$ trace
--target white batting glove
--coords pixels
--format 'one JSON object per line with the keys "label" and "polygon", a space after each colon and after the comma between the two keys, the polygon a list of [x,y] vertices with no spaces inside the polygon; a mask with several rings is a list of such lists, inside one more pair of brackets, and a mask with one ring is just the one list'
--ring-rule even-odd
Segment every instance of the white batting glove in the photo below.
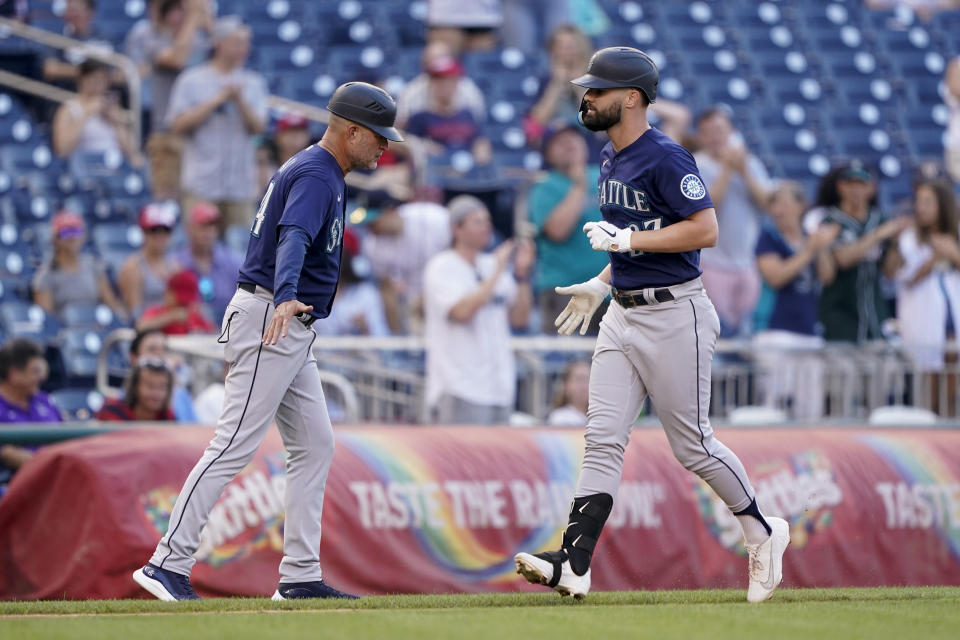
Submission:
{"label": "white batting glove", "polygon": [[606,221],[588,222],[582,227],[587,236],[594,250],[614,252],[626,252],[631,250],[631,236],[634,230],[627,228],[621,229]]}
{"label": "white batting glove", "polygon": [[579,327],[581,336],[586,333],[593,315],[597,309],[610,292],[612,286],[595,277],[586,282],[565,287],[555,287],[556,294],[572,296],[566,307],[558,316],[555,321],[559,334],[570,335]]}

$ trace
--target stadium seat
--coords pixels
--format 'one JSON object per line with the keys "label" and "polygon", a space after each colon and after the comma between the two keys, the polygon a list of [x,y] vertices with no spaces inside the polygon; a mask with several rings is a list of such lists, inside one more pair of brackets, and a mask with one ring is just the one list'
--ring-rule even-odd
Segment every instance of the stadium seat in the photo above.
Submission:
{"label": "stadium seat", "polygon": [[64,327],[72,329],[89,329],[100,331],[118,327],[121,323],[110,308],[102,304],[91,305],[78,303],[74,303],[64,307],[61,312],[61,316]]}
{"label": "stadium seat", "polygon": [[55,338],[59,327],[56,319],[45,313],[41,307],[25,302],[9,301],[0,306],[0,320],[7,335],[29,338],[41,343],[47,343]]}
{"label": "stadium seat", "polygon": [[66,328],[59,333],[60,350],[62,354],[66,377],[74,384],[92,384],[96,372],[98,355],[102,346],[105,333],[85,328]]}
{"label": "stadium seat", "polygon": [[103,406],[104,400],[103,395],[97,391],[85,388],[63,388],[50,393],[51,399],[67,420],[88,420],[93,418],[97,411]]}

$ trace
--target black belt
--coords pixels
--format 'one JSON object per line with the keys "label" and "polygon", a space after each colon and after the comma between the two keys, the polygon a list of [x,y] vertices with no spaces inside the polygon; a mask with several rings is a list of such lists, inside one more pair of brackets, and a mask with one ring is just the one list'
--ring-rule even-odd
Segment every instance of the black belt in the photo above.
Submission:
{"label": "black belt", "polygon": [[[316,317],[306,313],[301,313],[293,316],[306,327],[310,328],[316,320]],[[255,293],[257,285],[247,282],[238,282],[238,289],[251,293]]]}
{"label": "black belt", "polygon": [[[646,300],[642,294],[632,294],[623,292],[613,289],[612,294],[613,299],[625,308],[629,308],[651,304]],[[657,303],[671,301],[675,299],[671,291],[667,288],[654,289],[653,296]]]}

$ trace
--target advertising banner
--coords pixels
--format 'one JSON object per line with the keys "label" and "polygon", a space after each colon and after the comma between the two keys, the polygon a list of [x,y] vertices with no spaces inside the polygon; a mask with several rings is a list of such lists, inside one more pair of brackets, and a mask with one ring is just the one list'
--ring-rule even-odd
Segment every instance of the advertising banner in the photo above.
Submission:
{"label": "advertising banner", "polygon": [[[363,594],[510,591],[536,589],[514,573],[513,554],[558,548],[584,448],[581,430],[491,428],[358,427],[337,429],[337,448],[325,495],[321,557],[325,579],[338,588]],[[717,435],[744,461],[763,511],[790,521],[792,541],[784,560],[785,587],[960,584],[960,431],[937,430],[799,429],[727,429]],[[129,574],[147,561],[164,530],[181,484],[214,433],[211,428],[138,428],[46,447],[16,475],[0,506],[0,599],[145,597]],[[738,522],[701,479],[679,466],[660,429],[635,430],[626,452],[622,481],[614,509],[594,554],[593,590],[747,587],[747,563]],[[270,595],[275,590],[282,553],[285,454],[275,430],[220,498],[206,526],[191,581],[202,595]]]}

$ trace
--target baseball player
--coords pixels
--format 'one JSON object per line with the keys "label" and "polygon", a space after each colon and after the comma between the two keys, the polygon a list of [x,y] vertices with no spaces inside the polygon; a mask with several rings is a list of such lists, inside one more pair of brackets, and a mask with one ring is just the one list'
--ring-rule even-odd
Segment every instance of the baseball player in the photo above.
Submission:
{"label": "baseball player", "polygon": [[647,108],[656,98],[659,74],[654,62],[638,49],[611,46],[593,54],[585,74],[571,82],[588,89],[581,104],[580,120],[589,130],[605,130],[611,140],[602,151],[599,197],[603,221],[583,225],[594,250],[610,251],[610,264],[589,282],[556,289],[572,298],[556,320],[560,334],[585,333],[593,313],[608,294],[614,298],[603,318],[593,358],[584,460],[560,550],[538,554],[520,553],[514,556],[518,572],[531,582],[552,587],[562,594],[583,598],[590,589],[590,558],[612,506],[620,481],[624,451],[645,397],[650,396],[677,459],[711,486],[741,522],[749,555],[749,602],[759,602],[769,598],[782,579],[782,556],[789,542],[789,524],[782,519],[762,516],[746,472],[737,457],[714,437],[708,418],[711,362],[719,331],[719,319],[700,282],[699,249],[715,245],[718,232],[715,210],[690,152],[647,123]]}
{"label": "baseball player", "polygon": [[253,222],[245,261],[239,272],[238,288],[226,310],[219,337],[229,364],[224,404],[215,437],[189,475],[171,513],[169,527],[148,564],[132,574],[138,584],[161,600],[197,599],[189,580],[202,529],[222,490],[251,459],[275,416],[288,455],[284,538],[279,587],[272,599],[311,598],[355,598],[323,583],[319,555],[324,486],[333,456],[334,440],[312,346],[315,339],[314,321],[328,316],[338,284],[345,212],[345,174],[352,170],[374,168],[389,141],[403,140],[395,127],[396,102],[384,91],[367,83],[351,82],[340,86],[329,100],[330,122],[321,140],[293,156],[272,177]]}

